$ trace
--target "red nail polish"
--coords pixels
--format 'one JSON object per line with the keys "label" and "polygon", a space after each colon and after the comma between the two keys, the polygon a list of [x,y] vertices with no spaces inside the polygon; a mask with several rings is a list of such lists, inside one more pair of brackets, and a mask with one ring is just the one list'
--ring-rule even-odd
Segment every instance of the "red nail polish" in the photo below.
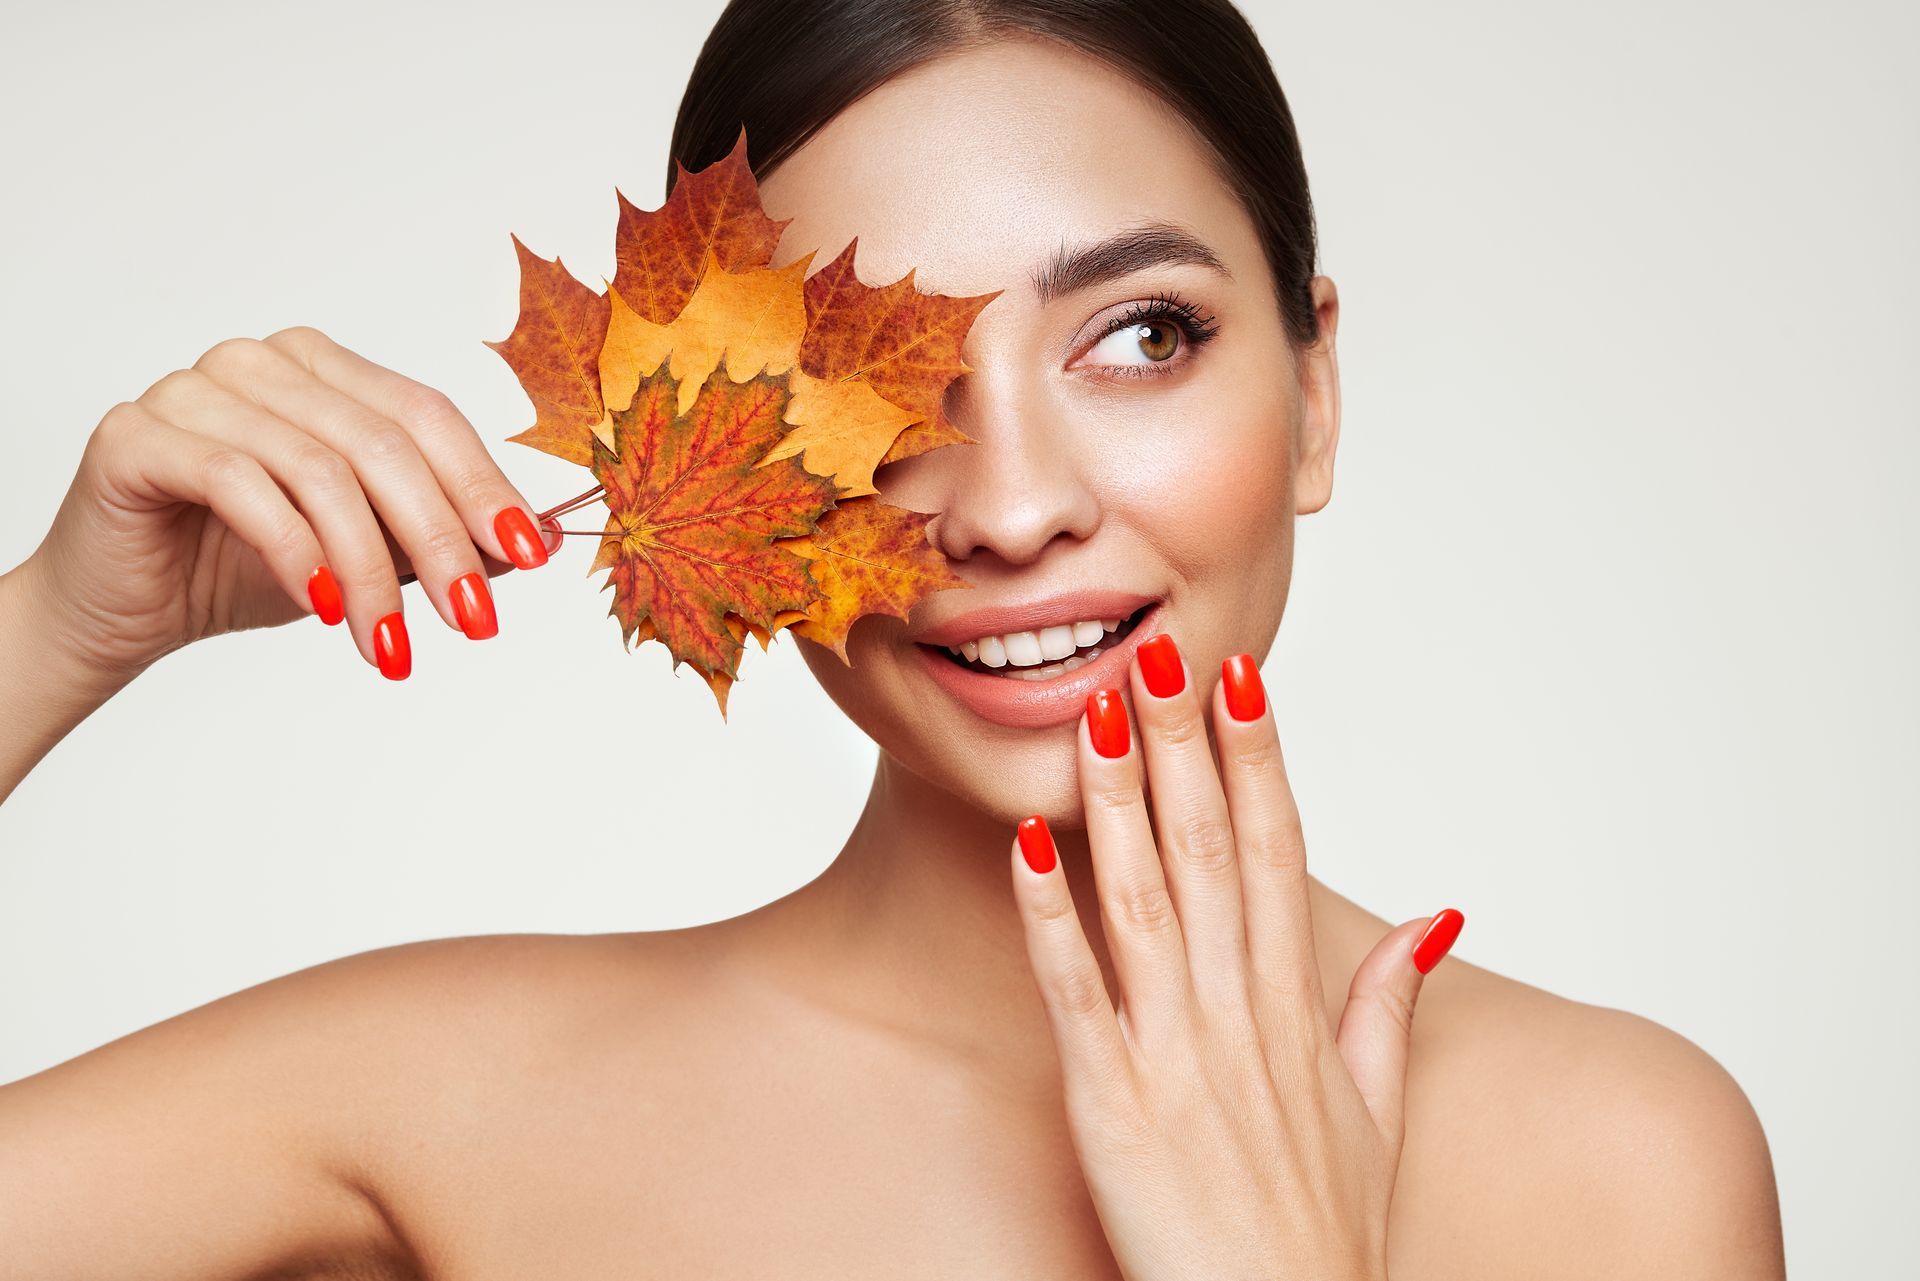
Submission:
{"label": "red nail polish", "polygon": [[450,589],[450,603],[456,618],[465,635],[476,640],[490,638],[498,633],[496,610],[484,574],[474,570],[455,580]]}
{"label": "red nail polish", "polygon": [[1056,861],[1056,850],[1049,828],[1042,816],[1035,815],[1020,821],[1017,830],[1018,841],[1023,855],[1031,870],[1038,874],[1044,874],[1052,870]]}
{"label": "red nail polish", "polygon": [[1222,673],[1227,710],[1234,720],[1244,722],[1258,719],[1266,708],[1264,688],[1257,665],[1249,654],[1240,654],[1223,662]]}
{"label": "red nail polish", "polygon": [[511,562],[518,568],[529,569],[541,566],[548,561],[548,553],[528,513],[520,507],[509,507],[496,514],[493,525],[497,537]]}
{"label": "red nail polish", "polygon": [[1125,755],[1129,748],[1130,732],[1126,711],[1118,690],[1101,688],[1088,696],[1086,710],[1090,739],[1095,750],[1102,757],[1117,758]]}
{"label": "red nail polish", "polygon": [[411,668],[411,653],[409,639],[402,612],[396,611],[385,616],[376,623],[374,634],[375,655],[381,674],[391,680],[401,680],[409,675]]}
{"label": "red nail polish", "polygon": [[344,611],[341,593],[337,583],[329,568],[323,564],[316,568],[310,576],[307,584],[310,600],[317,615],[326,625],[336,625],[344,620]]}
{"label": "red nail polish", "polygon": [[1172,697],[1184,689],[1185,679],[1181,657],[1170,635],[1161,633],[1143,642],[1136,651],[1144,683],[1151,694],[1160,698]]}
{"label": "red nail polish", "polygon": [[1450,949],[1464,925],[1464,915],[1454,908],[1445,908],[1435,916],[1413,950],[1413,959],[1417,969],[1423,974],[1429,973]]}

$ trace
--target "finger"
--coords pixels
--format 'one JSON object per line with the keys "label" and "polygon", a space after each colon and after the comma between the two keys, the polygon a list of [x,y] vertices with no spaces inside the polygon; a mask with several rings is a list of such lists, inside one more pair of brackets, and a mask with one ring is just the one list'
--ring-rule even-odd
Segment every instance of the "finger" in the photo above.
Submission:
{"label": "finger", "polygon": [[1155,831],[1184,940],[1194,988],[1205,1011],[1222,1020],[1244,1020],[1248,1010],[1244,923],[1235,833],[1212,753],[1201,703],[1172,637],[1162,632],[1137,647],[1130,677],[1134,708],[1138,716]]}
{"label": "finger", "polygon": [[1303,1029],[1325,1032],[1327,1016],[1312,928],[1304,838],[1274,722],[1256,664],[1245,654],[1227,660],[1211,701],[1231,821],[1237,836],[1246,924],[1249,977],[1257,1016],[1272,1033]]}
{"label": "finger", "polygon": [[121,501],[154,510],[185,502],[207,507],[256,553],[289,598],[311,613],[315,608],[308,591],[308,579],[324,561],[324,550],[310,525],[262,466],[249,454],[166,423],[137,402],[122,402],[107,413],[95,434],[100,448],[114,454],[112,474],[122,488]]}
{"label": "finger", "polygon": [[366,663],[381,666],[375,647],[381,621],[402,611],[401,585],[388,543],[349,462],[326,445],[253,402],[241,398],[197,370],[181,370],[157,382],[140,400],[163,420],[254,456],[303,512],[319,538],[355,642]]}
{"label": "finger", "polygon": [[1013,848],[1014,891],[1023,924],[1031,964],[1055,1040],[1069,1092],[1084,1087],[1093,1091],[1124,1078],[1130,1060],[1100,967],[1085,936],[1045,820],[1037,815],[1021,821]]}
{"label": "finger", "polygon": [[[1140,784],[1139,753],[1132,750],[1124,705],[1118,690],[1099,690],[1091,694],[1077,730],[1081,794],[1103,923],[1128,1028],[1143,1042],[1183,1035],[1190,1029],[1190,982],[1181,930],[1166,884]],[[1100,728],[1101,746],[1097,749],[1091,733]]]}
{"label": "finger", "polygon": [[1404,1094],[1414,1010],[1425,976],[1451,946],[1464,922],[1464,916],[1450,907],[1430,918],[1403,923],[1380,940],[1356,970],[1336,1036],[1340,1053],[1373,1118],[1396,1152],[1404,1140]]}
{"label": "finger", "polygon": [[217,345],[194,366],[236,394],[250,399],[311,435],[347,459],[386,528],[404,552],[432,604],[448,626],[481,640],[497,630],[478,549],[413,439],[404,429],[319,379],[277,347],[253,340],[236,339]]}
{"label": "finger", "polygon": [[489,556],[524,570],[546,564],[549,553],[533,518],[533,508],[497,465],[472,424],[443,393],[365,358],[310,327],[294,327],[277,333],[264,340],[287,352],[315,376],[408,431],[468,530],[473,542]]}

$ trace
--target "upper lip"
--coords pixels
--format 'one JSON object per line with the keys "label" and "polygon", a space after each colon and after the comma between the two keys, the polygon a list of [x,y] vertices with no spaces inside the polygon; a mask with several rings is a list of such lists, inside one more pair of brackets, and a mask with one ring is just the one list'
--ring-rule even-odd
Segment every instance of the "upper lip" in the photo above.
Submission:
{"label": "upper lip", "polygon": [[1000,606],[979,608],[909,633],[909,639],[923,644],[950,647],[985,636],[1000,635],[1081,621],[1124,618],[1160,598],[1135,592],[1115,590],[1081,590]]}

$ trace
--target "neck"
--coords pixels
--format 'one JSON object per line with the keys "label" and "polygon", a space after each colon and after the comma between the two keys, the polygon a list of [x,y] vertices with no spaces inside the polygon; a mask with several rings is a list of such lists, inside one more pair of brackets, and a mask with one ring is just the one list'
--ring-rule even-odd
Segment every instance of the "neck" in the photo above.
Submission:
{"label": "neck", "polygon": [[[1054,1051],[1028,956],[1025,927],[1013,895],[1013,822],[982,812],[913,773],[882,752],[866,806],[836,861],[812,882],[761,910],[774,941],[769,957],[786,985],[847,1013],[1005,1063],[1009,1054],[1035,1054],[1042,1071],[1053,1068]],[[1054,830],[1059,856],[1082,927],[1112,993],[1119,991],[1108,951],[1085,831]],[[1333,923],[1344,900],[1310,881],[1316,923]],[[1329,954],[1328,939],[1316,928],[1322,958]]]}

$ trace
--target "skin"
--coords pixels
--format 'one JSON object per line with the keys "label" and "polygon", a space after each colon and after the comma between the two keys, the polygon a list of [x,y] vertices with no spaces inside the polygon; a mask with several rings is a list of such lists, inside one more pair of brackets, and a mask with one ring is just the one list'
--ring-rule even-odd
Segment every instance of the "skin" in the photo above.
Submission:
{"label": "skin", "polygon": [[[1321,342],[1301,352],[1286,341],[1253,225],[1188,128],[1135,85],[1070,49],[1015,39],[946,57],[902,75],[846,111],[761,182],[768,212],[792,219],[776,263],[859,236],[860,275],[957,295],[1006,288],[974,324],[948,412],[977,441],[886,467],[877,479],[887,501],[939,514],[930,536],[974,587],[854,630],[850,665],[803,641],[807,662],[833,698],[883,749],[867,808],[830,869],[795,893],[724,923],[649,934],[442,940],[351,956],[226,997],[0,1090],[0,1276],[899,1276],[1120,1276],[1673,1277],[1784,1276],[1773,1175],[1763,1132],[1737,1083],[1687,1040],[1638,1016],[1564,1000],[1451,957],[1422,980],[1405,956],[1425,919],[1389,924],[1310,878],[1272,716],[1223,722],[1220,660],[1267,653],[1285,607],[1295,520],[1329,501],[1339,426],[1336,289],[1315,278]],[[371,622],[397,606],[413,553],[436,609],[465,569],[506,570],[490,514],[522,500],[445,399],[302,330],[223,348],[102,422],[47,541],[0,582],[0,795],[89,710],[168,650],[215,631],[298,618],[312,564],[342,565],[352,639],[371,663]],[[1094,755],[1083,724],[1017,731],[985,723],[922,673],[910,634],[966,609],[1060,589],[1117,586],[1157,595],[1191,676],[1183,697],[1157,701],[1129,674],[1132,745],[1118,761]],[[1062,244],[1099,239],[1144,217],[1181,224],[1214,249],[1228,272],[1166,265],[1041,303],[1026,278]],[[1115,374],[1099,322],[1157,291],[1176,291],[1218,319],[1219,335],[1158,377]],[[203,441],[257,457],[271,435],[334,506],[318,529],[289,522],[248,469]],[[1015,820],[1037,812],[1054,826],[1059,866],[1035,876],[1009,845]],[[1115,906],[1120,886],[1163,877],[1173,911],[1156,931]],[[308,398],[274,423],[230,416],[268,378]],[[312,410],[319,386],[377,413]],[[1225,790],[1202,729],[1218,736]]]}

